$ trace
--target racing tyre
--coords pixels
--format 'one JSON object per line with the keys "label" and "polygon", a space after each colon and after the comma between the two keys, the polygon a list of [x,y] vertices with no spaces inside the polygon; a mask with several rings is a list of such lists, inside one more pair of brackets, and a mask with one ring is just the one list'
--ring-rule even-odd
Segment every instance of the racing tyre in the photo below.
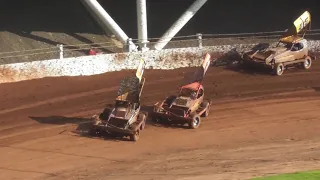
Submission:
{"label": "racing tyre", "polygon": [[137,141],[139,139],[140,135],[140,127],[135,133],[135,134],[130,135],[130,140],[133,141]]}
{"label": "racing tyre", "polygon": [[144,115],[143,121],[140,128],[142,130],[144,130],[146,125],[146,116]]}
{"label": "racing tyre", "polygon": [[101,114],[100,112],[99,118],[102,119],[108,119],[109,115],[110,115],[111,111],[109,108],[105,108]]}
{"label": "racing tyre", "polygon": [[153,122],[158,123],[160,124],[164,122],[164,118],[157,116],[153,116],[155,117],[152,117]]}
{"label": "racing tyre", "polygon": [[[139,116],[139,120],[143,121],[142,122],[140,128],[140,130],[143,130],[145,128],[146,120],[146,114],[140,114]],[[140,120],[140,118],[141,118],[141,119]]]}
{"label": "racing tyre", "polygon": [[207,102],[202,103],[204,104],[204,107],[208,108],[206,110],[202,115],[202,117],[206,117],[209,116],[210,108],[210,104],[211,103]]}
{"label": "racing tyre", "polygon": [[281,76],[283,73],[285,68],[283,64],[281,63],[277,64],[276,63],[274,70],[274,74],[278,76]]}
{"label": "racing tyre", "polygon": [[303,68],[305,69],[309,69],[310,68],[312,63],[312,59],[308,56],[304,59],[306,60],[303,62]]}
{"label": "racing tyre", "polygon": [[192,129],[196,129],[200,126],[201,122],[201,119],[199,115],[193,115],[192,118],[192,120],[188,123],[190,128]]}
{"label": "racing tyre", "polygon": [[164,103],[165,104],[167,104],[167,106],[170,106],[172,103],[176,98],[177,97],[173,95],[168,97],[167,97]]}

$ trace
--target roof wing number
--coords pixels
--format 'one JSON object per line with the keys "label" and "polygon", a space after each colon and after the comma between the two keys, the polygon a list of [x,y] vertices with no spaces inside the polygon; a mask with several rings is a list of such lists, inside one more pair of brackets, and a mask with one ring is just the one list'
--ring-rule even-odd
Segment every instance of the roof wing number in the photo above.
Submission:
{"label": "roof wing number", "polygon": [[294,21],[294,25],[296,28],[296,32],[298,33],[308,25],[306,24],[309,24],[311,20],[311,17],[309,12],[307,11],[306,10],[303,14]]}
{"label": "roof wing number", "polygon": [[146,63],[145,62],[143,59],[141,59],[137,70],[136,73],[136,77],[139,79],[140,83],[144,72],[144,71]]}
{"label": "roof wing number", "polygon": [[203,62],[202,61],[202,66],[204,70],[203,75],[204,76],[207,70],[210,65],[210,62],[211,58],[210,54],[207,53]]}

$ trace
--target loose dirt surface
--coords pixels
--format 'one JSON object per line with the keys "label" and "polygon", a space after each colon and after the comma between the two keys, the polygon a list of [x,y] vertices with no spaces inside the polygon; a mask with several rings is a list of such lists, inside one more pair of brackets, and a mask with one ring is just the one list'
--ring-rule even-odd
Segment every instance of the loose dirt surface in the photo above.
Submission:
{"label": "loose dirt surface", "polygon": [[[246,179],[252,177],[301,170],[320,169],[320,96],[318,91],[320,87],[320,64],[314,63],[311,70],[288,70],[280,77],[272,76],[262,69],[243,71],[239,68],[210,67],[204,82],[206,97],[213,99],[210,117],[204,118],[199,129],[193,130],[182,127],[173,127],[156,124],[149,122],[136,143],[123,139],[103,138],[91,138],[86,135],[88,117],[100,112],[106,103],[112,103],[121,78],[127,75],[134,75],[133,71],[123,71],[88,77],[47,78],[36,80],[0,85],[0,179],[44,179],[48,180],[73,179],[108,179],[119,180],[128,179],[132,180],[153,179],[177,180],[224,179]],[[170,71],[149,70],[145,72],[146,84],[143,94],[144,109],[149,110],[152,104],[177,91],[178,86],[185,74],[193,72],[193,68]]]}

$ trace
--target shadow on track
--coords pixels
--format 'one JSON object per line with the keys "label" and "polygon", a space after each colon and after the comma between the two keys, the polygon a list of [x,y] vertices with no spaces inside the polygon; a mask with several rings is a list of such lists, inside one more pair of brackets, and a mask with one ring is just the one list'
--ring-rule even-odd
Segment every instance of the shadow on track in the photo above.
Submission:
{"label": "shadow on track", "polygon": [[[92,134],[92,132],[90,132],[93,122],[93,117],[66,117],[57,115],[54,115],[46,117],[41,117],[29,116],[29,118],[38,122],[42,124],[61,125],[73,125],[77,126],[70,131],[75,135],[80,137],[93,138],[97,138],[105,140],[114,141],[131,141],[125,136],[120,134],[104,132],[101,132],[97,134]],[[157,122],[153,120],[152,115],[153,109],[153,105],[148,105],[150,106],[142,106],[141,108],[141,112],[145,112],[149,114],[148,115],[145,128],[148,129],[148,127],[158,127],[174,129],[189,129],[189,128],[186,124],[182,125],[179,125],[171,123],[166,121],[162,122]],[[105,106],[110,108],[110,104]]]}
{"label": "shadow on track", "polygon": [[34,120],[40,123],[45,124],[60,125],[73,124],[77,124],[85,122],[90,120],[89,118],[75,117],[71,117],[57,116],[41,117],[37,117],[29,116],[29,118]]}
{"label": "shadow on track", "polygon": [[[68,125],[66,124],[76,125],[76,128],[71,131],[73,133],[77,136],[90,138],[94,138],[98,136],[93,136],[89,133],[93,120],[92,118],[74,117],[55,116],[41,117],[37,117],[29,116],[29,118],[34,120],[38,122],[43,124],[62,125]],[[109,134],[105,133],[103,134],[99,137],[105,140],[117,140],[118,138],[117,136],[113,136]]]}
{"label": "shadow on track", "polygon": [[97,138],[105,140],[108,140],[119,141],[119,137],[111,134],[106,133],[100,134],[97,136],[93,136],[90,132],[91,127],[93,122],[93,118],[73,117],[56,116],[40,117],[34,117],[30,116],[29,118],[34,120],[40,123],[46,124],[59,125],[68,125],[66,124],[76,125],[77,127],[70,131],[75,135],[80,137],[93,138]]}

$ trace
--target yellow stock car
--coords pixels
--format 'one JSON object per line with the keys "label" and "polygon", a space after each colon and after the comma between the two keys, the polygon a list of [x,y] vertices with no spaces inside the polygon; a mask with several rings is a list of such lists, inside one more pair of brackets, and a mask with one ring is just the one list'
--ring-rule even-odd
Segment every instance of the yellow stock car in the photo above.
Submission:
{"label": "yellow stock car", "polygon": [[[282,38],[280,38],[278,43],[277,43],[276,47],[256,47],[247,52],[242,54],[241,62],[244,64],[249,63],[260,64],[268,66],[272,68],[275,75],[281,76],[283,73],[286,67],[299,66],[305,69],[309,69],[311,67],[312,61],[316,57],[312,57],[309,53],[307,40],[304,37],[305,34],[308,28],[310,28],[311,23],[311,16],[309,12],[305,11],[302,15],[295,20],[292,27],[286,31]],[[303,36],[297,35],[301,32],[303,32]]]}
{"label": "yellow stock car", "polygon": [[305,69],[309,69],[311,67],[312,61],[314,58],[309,55],[307,40],[303,38],[296,36],[291,36],[280,40],[277,46],[273,48],[269,48],[263,49],[253,50],[246,52],[242,55],[242,61],[244,64],[249,63],[253,63],[265,65],[271,67],[273,70],[274,74],[279,76],[282,75],[286,67],[293,66],[297,65]]}

